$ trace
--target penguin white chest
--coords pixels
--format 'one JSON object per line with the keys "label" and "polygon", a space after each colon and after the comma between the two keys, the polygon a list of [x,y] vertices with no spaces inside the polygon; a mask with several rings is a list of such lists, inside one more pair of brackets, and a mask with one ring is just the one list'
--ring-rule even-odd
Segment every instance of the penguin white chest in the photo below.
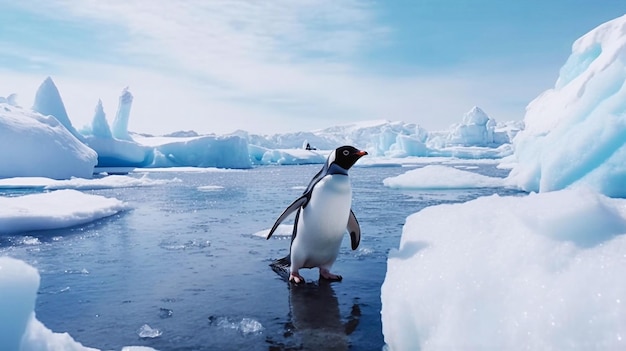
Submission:
{"label": "penguin white chest", "polygon": [[322,237],[334,238],[338,237],[341,238],[346,230],[347,223],[351,206],[352,192],[349,177],[345,175],[328,175],[318,182],[313,191],[309,202],[302,214],[306,227],[307,232],[318,233],[314,235]]}
{"label": "penguin white chest", "polygon": [[298,223],[297,234],[292,245],[292,268],[330,267],[336,260],[343,237],[346,231],[351,205],[351,188],[348,176],[344,175],[329,175],[320,180],[313,190],[309,203],[302,211]]}

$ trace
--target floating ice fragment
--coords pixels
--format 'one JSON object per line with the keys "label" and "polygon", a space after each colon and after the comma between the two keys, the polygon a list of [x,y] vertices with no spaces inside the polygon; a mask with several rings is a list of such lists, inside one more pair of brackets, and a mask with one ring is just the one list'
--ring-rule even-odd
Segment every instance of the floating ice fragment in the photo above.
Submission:
{"label": "floating ice fragment", "polygon": [[141,338],[154,338],[158,337],[162,335],[162,331],[158,329],[154,328],[154,329],[149,326],[148,324],[145,324],[141,326],[137,332],[138,336]]}
{"label": "floating ice fragment", "polygon": [[41,243],[41,242],[38,238],[29,236],[26,236],[22,241],[23,244],[26,245],[40,245]]}
{"label": "floating ice fragment", "polygon": [[[273,237],[278,238],[284,238],[291,237],[293,229],[293,224],[280,224],[275,232],[274,231]],[[266,238],[270,230],[270,228],[268,228],[263,230],[253,233],[253,236],[261,237]]]}
{"label": "floating ice fragment", "polygon": [[227,317],[219,317],[211,316],[209,318],[210,324],[215,325],[220,328],[225,329],[231,329],[236,330],[245,335],[256,334],[261,333],[264,329],[261,323],[254,319],[250,318],[244,318],[240,321],[235,321]]}
{"label": "floating ice fragment", "polygon": [[210,240],[198,239],[190,240],[182,243],[176,240],[170,241],[165,240],[160,243],[159,246],[164,249],[169,251],[184,250],[195,248],[199,249],[203,249],[211,246]]}
{"label": "floating ice fragment", "polygon": [[91,273],[85,268],[80,269],[82,270],[78,270],[66,269],[64,272],[64,273],[69,274],[80,274],[85,275]]}
{"label": "floating ice fragment", "polygon": [[213,185],[207,185],[205,186],[201,186],[197,187],[197,190],[202,191],[215,191],[224,190],[224,188],[223,186]]}
{"label": "floating ice fragment", "polygon": [[245,335],[250,334],[254,334],[262,332],[264,328],[261,323],[253,319],[249,318],[243,318],[241,322],[239,324],[239,330]]}

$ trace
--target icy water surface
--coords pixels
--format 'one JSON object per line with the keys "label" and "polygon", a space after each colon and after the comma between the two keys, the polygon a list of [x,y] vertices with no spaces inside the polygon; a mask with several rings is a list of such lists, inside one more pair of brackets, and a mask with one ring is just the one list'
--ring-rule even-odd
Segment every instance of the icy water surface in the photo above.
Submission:
{"label": "icy water surface", "polygon": [[[406,217],[424,207],[442,203],[465,201],[496,192],[505,195],[516,193],[503,189],[484,189],[433,191],[404,191],[385,188],[381,183],[384,178],[407,172],[407,167],[353,168],[350,173],[353,187],[353,209],[362,227],[362,240],[358,251],[351,251],[347,235],[333,271],[345,277],[340,283],[318,283],[316,270],[301,271],[309,283],[303,286],[290,286],[269,268],[270,261],[288,254],[289,237],[276,235],[270,240],[254,234],[271,227],[277,217],[302,191],[321,165],[263,167],[242,171],[195,173],[172,172],[148,173],[151,179],[179,179],[164,186],[100,190],[90,192],[127,201],[134,209],[88,225],[75,228],[0,238],[0,253],[22,259],[40,269],[41,285],[36,306],[37,318],[55,332],[67,332],[86,346],[116,350],[126,345],[144,345],[162,350],[380,350],[384,345],[380,315],[380,288],[385,276],[387,251],[397,247]],[[493,176],[503,176],[507,173],[490,165],[482,165],[472,171]],[[141,172],[130,176],[142,177]]]}

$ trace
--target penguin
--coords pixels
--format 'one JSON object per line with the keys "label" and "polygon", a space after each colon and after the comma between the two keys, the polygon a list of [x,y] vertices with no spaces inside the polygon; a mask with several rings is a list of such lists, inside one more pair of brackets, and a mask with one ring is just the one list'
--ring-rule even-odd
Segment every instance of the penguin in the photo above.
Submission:
{"label": "penguin", "polygon": [[352,192],[348,171],[359,159],[369,153],[351,146],[341,146],[330,153],[323,167],[312,179],[303,194],[284,210],[278,218],[267,235],[268,240],[280,224],[295,211],[295,220],[293,228],[289,255],[272,263],[272,267],[276,272],[289,267],[290,272],[288,281],[298,284],[304,282],[304,278],[298,273],[301,268],[319,268],[320,278],[332,281],[342,281],[342,276],[331,273],[330,270],[338,255],[341,242],[346,229],[350,233],[352,250],[356,250],[360,242],[361,232],[359,224],[351,208]]}

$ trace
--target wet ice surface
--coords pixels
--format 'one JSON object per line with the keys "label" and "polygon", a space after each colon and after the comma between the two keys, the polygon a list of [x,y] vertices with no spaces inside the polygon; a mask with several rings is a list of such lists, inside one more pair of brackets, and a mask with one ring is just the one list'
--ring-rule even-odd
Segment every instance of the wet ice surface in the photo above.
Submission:
{"label": "wet ice surface", "polygon": [[[259,232],[270,228],[279,214],[299,195],[320,165],[300,166],[263,167],[237,172],[193,173],[152,172],[149,177],[155,179],[181,179],[151,187],[90,190],[86,192],[117,198],[130,203],[133,209],[93,223],[75,228],[0,237],[0,253],[25,260],[40,270],[41,282],[36,308],[37,318],[53,331],[67,332],[84,345],[104,349],[119,349],[125,345],[143,345],[162,350],[229,350],[334,349],[379,350],[384,346],[380,316],[380,288],[385,276],[387,251],[397,247],[405,219],[410,214],[433,204],[463,201],[494,193],[515,194],[512,190],[488,189],[417,191],[390,189],[383,186],[382,179],[406,172],[408,167],[355,167],[350,171],[353,187],[353,209],[362,227],[362,241],[358,250],[352,252],[346,236],[333,271],[344,276],[342,283],[317,282],[317,270],[301,270],[308,283],[302,286],[290,286],[268,266],[271,261],[288,253],[289,235],[276,235],[267,241]],[[493,176],[503,176],[507,172],[482,163],[470,171]]]}

